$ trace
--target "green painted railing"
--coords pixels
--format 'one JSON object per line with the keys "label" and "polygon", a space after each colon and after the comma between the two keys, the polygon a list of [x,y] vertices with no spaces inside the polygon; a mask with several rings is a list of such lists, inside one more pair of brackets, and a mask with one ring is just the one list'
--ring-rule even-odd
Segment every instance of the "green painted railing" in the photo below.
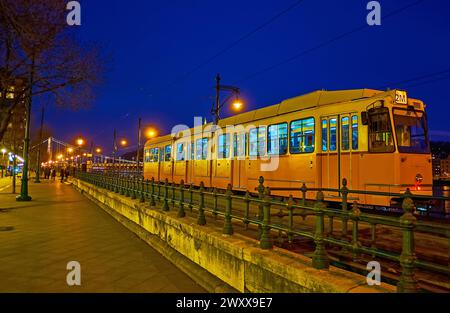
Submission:
{"label": "green painted railing", "polygon": [[[231,185],[222,193],[215,188],[211,191],[206,190],[202,182],[198,189],[191,185],[185,185],[183,180],[179,184],[169,183],[167,179],[163,182],[133,178],[91,173],[79,172],[77,178],[101,188],[138,200],[142,203],[147,202],[154,208],[158,202],[164,212],[177,208],[179,218],[184,218],[187,210],[197,213],[197,225],[202,226],[207,224],[206,212],[216,219],[220,215],[223,219],[223,233],[229,235],[234,233],[232,220],[241,221],[247,230],[251,224],[258,227],[257,237],[262,249],[272,249],[274,244],[274,233],[278,232],[279,236],[284,234],[290,243],[296,238],[308,238],[314,243],[314,251],[312,255],[312,266],[318,269],[327,269],[332,259],[328,253],[333,247],[352,256],[353,260],[357,260],[364,255],[391,261],[400,266],[401,271],[397,286],[398,292],[415,292],[420,290],[415,271],[421,269],[439,274],[447,279],[450,275],[450,227],[448,223],[440,223],[420,221],[415,217],[413,195],[408,191],[398,195],[402,200],[403,214],[398,217],[362,213],[357,202],[348,203],[348,194],[358,192],[348,190],[344,180],[342,190],[332,190],[341,193],[341,210],[328,208],[324,201],[324,190],[307,188],[305,184],[300,188],[303,197],[298,200],[291,197],[282,199],[271,196],[271,189],[264,185],[264,178],[260,177],[255,196],[247,191],[244,196],[233,194]],[[448,244],[446,265],[428,260],[418,259],[416,255],[415,237],[419,232],[446,239]],[[377,248],[377,231],[378,227],[389,227],[401,233],[400,252]],[[315,220],[313,230],[302,227],[296,227],[295,218],[313,216]],[[361,241],[361,222],[370,226],[370,237],[369,244],[363,245]],[[287,218],[287,224],[271,223],[272,217]],[[306,192],[316,191],[316,201],[307,201]],[[334,228],[335,221],[341,221],[341,229],[336,232]],[[251,216],[251,206],[256,206],[257,215]],[[219,200],[223,201],[225,206],[219,207]],[[372,193],[364,191],[360,193]],[[207,199],[210,204],[206,204]]]}

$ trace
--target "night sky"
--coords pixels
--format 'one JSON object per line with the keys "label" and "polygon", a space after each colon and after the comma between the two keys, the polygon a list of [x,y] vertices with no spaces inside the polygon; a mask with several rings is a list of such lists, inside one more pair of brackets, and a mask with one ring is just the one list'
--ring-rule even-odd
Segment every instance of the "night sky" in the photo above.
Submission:
{"label": "night sky", "polygon": [[97,89],[97,99],[91,107],[74,112],[54,107],[47,109],[47,124],[53,129],[55,137],[73,143],[79,133],[108,152],[112,149],[113,128],[117,128],[119,137],[126,137],[132,145],[136,144],[137,120],[140,115],[145,125],[154,125],[163,133],[168,133],[175,124],[193,125],[193,116],[205,116],[211,121],[210,110],[214,94],[215,75],[221,72],[223,84],[236,85],[240,88],[248,110],[277,103],[282,100],[319,89],[392,88],[405,88],[411,97],[419,98],[427,103],[432,140],[450,140],[449,112],[450,70],[450,2],[446,0],[426,0],[395,15],[389,14],[418,0],[381,0],[383,20],[381,26],[366,26],[367,0],[332,1],[328,0],[306,0],[264,27],[252,32],[298,0],[240,0],[214,1],[210,0],[108,1],[80,0],[82,7],[82,26],[71,28],[83,41],[100,43],[112,57],[104,83]]}

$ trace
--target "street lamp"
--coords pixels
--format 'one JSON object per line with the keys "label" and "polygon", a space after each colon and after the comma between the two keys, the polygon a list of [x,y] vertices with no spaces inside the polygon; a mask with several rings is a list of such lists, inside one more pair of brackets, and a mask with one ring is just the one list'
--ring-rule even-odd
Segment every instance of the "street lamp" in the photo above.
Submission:
{"label": "street lamp", "polygon": [[[240,89],[237,87],[225,85],[221,85],[220,82],[221,78],[219,73],[216,77],[216,99],[211,111],[215,119],[213,124],[217,125],[220,119],[220,110],[230,99],[234,97],[234,101],[231,107],[236,111],[240,111],[243,107],[243,103],[239,99]],[[220,91],[226,91],[231,93],[221,104],[220,100]]]}
{"label": "street lamp", "polygon": [[[81,151],[81,148],[84,144],[85,143],[84,139],[81,138],[81,137],[76,140],[76,143],[78,147],[78,152],[80,155]],[[77,157],[77,169],[80,170],[81,164],[81,160],[79,154]]]}
{"label": "street lamp", "polygon": [[151,127],[148,127],[146,130],[145,135],[147,139],[150,139],[156,137],[158,133],[155,128]]}
{"label": "street lamp", "polygon": [[5,161],[5,153],[8,151],[4,148],[2,148],[1,151],[3,156],[2,157],[2,163],[1,167],[2,173],[1,171],[2,175],[1,175],[3,179],[4,175],[4,167],[6,167],[5,164],[4,159]]}

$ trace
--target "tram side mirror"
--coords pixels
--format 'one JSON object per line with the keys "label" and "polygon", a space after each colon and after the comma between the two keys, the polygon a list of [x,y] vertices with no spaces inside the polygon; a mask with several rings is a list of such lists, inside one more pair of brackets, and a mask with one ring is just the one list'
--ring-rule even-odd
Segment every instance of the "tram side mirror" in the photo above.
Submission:
{"label": "tram side mirror", "polygon": [[361,121],[362,125],[368,125],[368,113],[367,111],[363,111],[362,113],[361,111]]}

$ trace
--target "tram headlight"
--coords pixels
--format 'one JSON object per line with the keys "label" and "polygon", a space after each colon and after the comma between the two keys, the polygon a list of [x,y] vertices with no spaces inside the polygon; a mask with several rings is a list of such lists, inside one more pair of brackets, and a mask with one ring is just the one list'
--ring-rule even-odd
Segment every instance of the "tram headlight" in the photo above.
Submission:
{"label": "tram headlight", "polygon": [[418,192],[419,191],[421,190],[421,186],[420,186],[423,180],[423,176],[419,173],[420,174],[416,174],[415,179],[415,188]]}
{"label": "tram headlight", "polygon": [[423,177],[420,173],[416,175],[415,178],[416,183],[421,184],[423,180]]}

